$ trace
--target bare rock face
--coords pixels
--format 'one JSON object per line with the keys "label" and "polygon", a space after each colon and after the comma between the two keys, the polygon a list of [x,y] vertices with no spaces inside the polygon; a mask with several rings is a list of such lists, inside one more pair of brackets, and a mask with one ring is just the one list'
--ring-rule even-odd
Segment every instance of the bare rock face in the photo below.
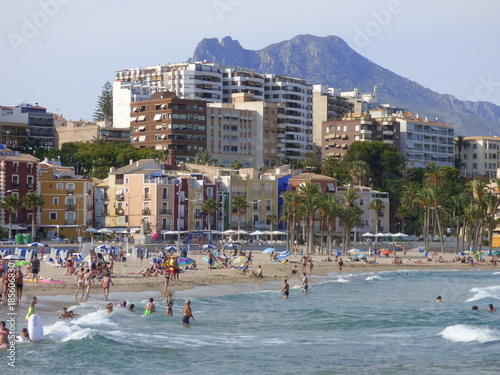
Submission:
{"label": "bare rock face", "polygon": [[431,120],[438,118],[440,122],[456,126],[455,134],[464,136],[481,135],[500,135],[500,107],[490,102],[475,102],[458,100],[452,95],[437,93],[374,63],[353,50],[344,40],[336,36],[319,37],[310,35],[299,35],[289,40],[273,44],[257,51],[244,49],[239,42],[228,36],[219,41],[217,38],[203,39],[197,46],[190,61],[205,61],[228,65],[253,68],[258,72],[285,75],[305,79],[312,84],[324,84],[347,91],[357,88],[363,92],[372,92],[375,85],[378,85],[379,103],[387,103],[417,113],[422,117],[426,116]]}

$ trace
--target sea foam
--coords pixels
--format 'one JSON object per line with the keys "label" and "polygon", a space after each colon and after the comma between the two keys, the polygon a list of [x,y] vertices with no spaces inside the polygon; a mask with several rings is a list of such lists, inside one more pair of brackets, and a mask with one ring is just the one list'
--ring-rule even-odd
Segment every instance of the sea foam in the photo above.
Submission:
{"label": "sea foam", "polygon": [[500,300],[500,286],[490,286],[488,287],[479,287],[473,288],[472,287],[471,292],[475,293],[475,294],[465,302],[471,302],[482,299],[489,298]]}
{"label": "sea foam", "polygon": [[484,327],[477,327],[468,325],[458,324],[446,328],[439,334],[444,338],[451,341],[456,342],[476,342],[483,343],[500,340],[500,331]]}

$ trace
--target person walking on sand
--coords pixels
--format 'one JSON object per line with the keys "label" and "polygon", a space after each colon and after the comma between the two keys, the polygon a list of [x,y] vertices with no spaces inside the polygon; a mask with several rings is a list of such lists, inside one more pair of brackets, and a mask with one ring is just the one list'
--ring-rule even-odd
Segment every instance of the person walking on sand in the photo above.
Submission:
{"label": "person walking on sand", "polygon": [[87,270],[83,277],[84,285],[84,295],[82,292],[82,299],[81,297],[82,301],[85,293],[86,300],[88,300],[90,290],[92,283],[92,279],[90,271],[90,269],[87,269]]}
{"label": "person walking on sand", "polygon": [[288,299],[289,295],[289,285],[286,278],[284,280],[283,286],[281,291],[282,295],[283,293],[284,299]]}
{"label": "person walking on sand", "polygon": [[103,289],[104,293],[104,299],[106,302],[109,295],[109,289],[112,284],[113,286],[113,283],[109,274],[108,272],[103,278],[101,284],[101,288]]}
{"label": "person walking on sand", "polygon": [[213,253],[209,250],[208,251],[208,259],[209,269],[212,270],[214,264],[217,260]]}
{"label": "person walking on sand", "polygon": [[39,278],[40,264],[40,260],[38,259],[36,254],[35,253],[33,260],[32,260],[30,265],[34,283],[36,279],[36,282],[39,283]]}
{"label": "person walking on sand", "polygon": [[192,318],[194,322],[195,319],[192,313],[191,306],[190,307],[191,302],[189,299],[185,301],[185,304],[183,308],[183,314],[182,323],[186,325],[190,324],[189,319]]}
{"label": "person walking on sand", "polygon": [[82,298],[83,298],[85,290],[84,280],[85,272],[84,268],[81,268],[79,272],[78,272],[76,276],[77,280],[77,288],[76,292],[75,299],[78,299],[78,295],[81,288],[82,291]]}
{"label": "person walking on sand", "polygon": [[301,292],[306,293],[308,293],[308,278],[306,274],[307,273],[303,273],[302,284],[301,288]]}

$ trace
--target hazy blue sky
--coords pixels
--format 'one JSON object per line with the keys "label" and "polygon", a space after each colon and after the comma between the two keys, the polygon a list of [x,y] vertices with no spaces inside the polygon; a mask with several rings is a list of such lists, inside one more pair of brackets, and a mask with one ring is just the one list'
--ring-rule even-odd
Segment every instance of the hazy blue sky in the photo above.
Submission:
{"label": "hazy blue sky", "polygon": [[311,34],[320,36],[337,35],[363,55],[378,64],[440,93],[450,93],[461,99],[480,99],[500,104],[500,47],[498,40],[500,33],[500,2],[493,0],[340,0],[175,0],[4,0],[0,20],[1,73],[0,105],[17,105],[24,101],[39,104],[69,119],[91,119],[98,96],[104,83],[113,80],[116,70],[158,64],[183,62],[190,57],[197,43],[203,38],[231,36],[248,49],[260,49],[270,44],[289,39],[299,34]]}

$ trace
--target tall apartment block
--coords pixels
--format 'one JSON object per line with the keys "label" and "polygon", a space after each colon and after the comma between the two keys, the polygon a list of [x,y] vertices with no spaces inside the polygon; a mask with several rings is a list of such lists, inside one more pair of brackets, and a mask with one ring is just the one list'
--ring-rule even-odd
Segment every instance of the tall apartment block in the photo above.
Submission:
{"label": "tall apartment block", "polygon": [[353,111],[354,105],[349,99],[341,97],[341,93],[340,89],[329,88],[327,85],[313,85],[313,139],[315,147],[321,150],[321,146],[323,137],[322,131],[323,127],[323,122],[336,120],[341,118]]}
{"label": "tall apartment block", "polygon": [[285,136],[282,140],[283,146],[278,154],[282,158],[299,160],[304,158],[313,151],[313,123],[312,108],[313,102],[312,85],[307,84],[305,80],[271,74],[266,74],[265,85],[265,102],[284,103],[285,111],[285,122],[279,126],[284,128]]}
{"label": "tall apartment block", "polygon": [[180,161],[185,161],[189,157],[194,157],[197,152],[206,149],[206,102],[201,100],[179,99],[174,93],[168,92],[154,93],[149,100],[131,103],[129,119],[131,131],[131,141],[134,146],[142,148],[149,147],[158,150],[167,150]]}

